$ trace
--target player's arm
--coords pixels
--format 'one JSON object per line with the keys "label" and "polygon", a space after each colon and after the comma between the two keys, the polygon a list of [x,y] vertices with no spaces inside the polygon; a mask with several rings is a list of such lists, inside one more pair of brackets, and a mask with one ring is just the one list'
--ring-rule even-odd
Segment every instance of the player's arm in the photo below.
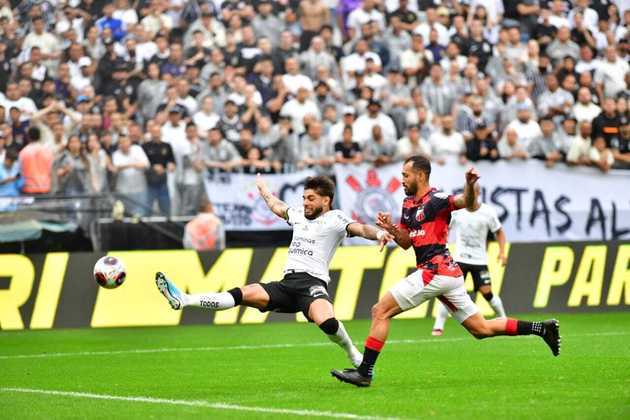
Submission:
{"label": "player's arm", "polygon": [[505,266],[507,262],[507,258],[505,254],[506,236],[504,231],[503,228],[499,228],[494,234],[498,243],[499,247],[499,252],[498,259],[503,267],[504,266]]}
{"label": "player's arm", "polygon": [[480,176],[475,168],[470,168],[465,175],[466,181],[463,194],[459,194],[453,198],[453,204],[456,209],[466,208],[473,211],[477,200],[477,192],[475,188],[475,185]]}
{"label": "player's arm", "polygon": [[387,243],[395,238],[390,233],[373,226],[356,222],[354,222],[347,225],[346,230],[350,236],[356,236],[371,240],[378,240],[380,245],[380,250],[382,251]]}
{"label": "player's arm", "polygon": [[288,212],[289,206],[284,202],[273,195],[269,190],[266,183],[260,174],[257,174],[256,181],[256,185],[262,198],[263,198],[266,204],[272,212],[283,219],[288,220]]}
{"label": "player's arm", "polygon": [[412,241],[408,233],[408,231],[403,228],[393,224],[392,221],[391,214],[388,213],[378,212],[376,224],[381,228],[387,232],[392,235],[393,239],[399,246],[405,250],[412,246]]}

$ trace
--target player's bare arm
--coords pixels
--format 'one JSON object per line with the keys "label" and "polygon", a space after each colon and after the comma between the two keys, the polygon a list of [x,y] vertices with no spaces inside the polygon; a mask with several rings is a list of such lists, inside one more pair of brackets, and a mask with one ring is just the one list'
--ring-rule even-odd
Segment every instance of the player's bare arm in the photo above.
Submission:
{"label": "player's bare arm", "polygon": [[266,204],[272,212],[283,219],[288,220],[288,213],[289,206],[284,202],[276,197],[270,192],[266,183],[260,174],[257,174],[256,179],[256,185],[262,198],[263,198]]}
{"label": "player's bare arm", "polygon": [[387,243],[392,240],[394,240],[394,236],[388,232],[384,230],[379,229],[373,226],[356,222],[348,225],[346,229],[349,234],[353,236],[363,237],[363,238],[371,240],[378,240],[380,245],[380,250],[382,251]]}
{"label": "player's bare arm", "polygon": [[394,241],[402,248],[406,250],[412,245],[412,241],[407,231],[397,226],[392,223],[392,218],[390,213],[378,212],[377,215],[376,225],[392,235]]}
{"label": "player's bare arm", "polygon": [[474,211],[477,200],[477,193],[475,189],[475,185],[479,178],[480,178],[479,174],[475,168],[471,168],[466,171],[465,177],[466,181],[463,194],[457,195],[454,200],[455,207],[459,209],[462,208],[466,208],[469,210]]}
{"label": "player's bare arm", "polygon": [[495,234],[499,247],[499,252],[498,259],[502,266],[505,266],[507,262],[507,258],[505,253],[506,237],[505,233],[502,227]]}

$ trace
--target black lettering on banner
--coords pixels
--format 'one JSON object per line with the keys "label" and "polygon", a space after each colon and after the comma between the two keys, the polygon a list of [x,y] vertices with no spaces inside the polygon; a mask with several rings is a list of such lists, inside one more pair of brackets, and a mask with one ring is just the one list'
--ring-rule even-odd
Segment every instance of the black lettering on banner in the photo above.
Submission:
{"label": "black lettering on banner", "polygon": [[565,232],[569,230],[572,224],[572,220],[569,214],[564,210],[563,206],[571,202],[570,198],[564,195],[562,195],[555,200],[554,206],[558,213],[562,214],[566,220],[564,224],[556,226],[556,230],[559,234],[563,234]]}
{"label": "black lettering on banner", "polygon": [[548,237],[550,234],[550,213],[544,197],[544,194],[541,190],[537,189],[534,192],[533,208],[530,216],[529,223],[531,227],[534,227],[535,222],[539,215],[544,215],[545,227],[547,235]]}
{"label": "black lettering on banner", "polygon": [[253,211],[252,207],[239,204],[229,203],[216,203],[215,206],[218,215],[225,225],[240,226],[248,226],[252,224],[251,215]]}
{"label": "black lettering on banner", "polygon": [[516,218],[516,226],[518,230],[521,230],[522,210],[522,194],[528,191],[527,190],[526,188],[511,188],[507,190],[507,191],[516,195],[516,207],[517,211]]}
{"label": "black lettering on banner", "polygon": [[617,229],[617,207],[615,202],[613,200],[612,205],[611,238],[613,240],[621,239],[622,238],[630,233],[630,228],[622,229]]}
{"label": "black lettering on banner", "polygon": [[585,230],[588,237],[594,224],[599,223],[601,230],[601,239],[606,241],[606,220],[604,212],[602,208],[601,204],[598,199],[592,198]]}
{"label": "black lettering on banner", "polygon": [[490,200],[497,207],[501,208],[501,213],[497,215],[502,224],[509,216],[509,210],[501,203],[500,198],[504,191],[504,188],[498,187],[492,192]]}

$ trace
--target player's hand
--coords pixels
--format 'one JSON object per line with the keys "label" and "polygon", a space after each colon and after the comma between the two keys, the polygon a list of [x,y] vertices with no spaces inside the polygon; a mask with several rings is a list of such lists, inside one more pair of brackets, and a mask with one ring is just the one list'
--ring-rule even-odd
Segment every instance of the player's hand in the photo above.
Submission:
{"label": "player's hand", "polygon": [[257,173],[256,178],[256,185],[258,189],[261,193],[267,190],[267,185],[262,176],[260,173]]}
{"label": "player's hand", "polygon": [[394,241],[394,236],[392,235],[388,232],[384,231],[379,231],[384,233],[378,235],[382,237],[379,239],[380,249],[379,251],[382,252],[389,241]]}
{"label": "player's hand", "polygon": [[392,218],[390,213],[386,212],[378,212],[377,215],[376,222],[377,226],[387,230],[392,227]]}
{"label": "player's hand", "polygon": [[505,267],[507,263],[507,258],[504,253],[500,253],[498,256],[498,261],[500,262],[501,266]]}
{"label": "player's hand", "polygon": [[477,171],[473,166],[466,171],[465,177],[466,179],[466,183],[471,186],[475,184],[478,180],[480,177],[479,173]]}

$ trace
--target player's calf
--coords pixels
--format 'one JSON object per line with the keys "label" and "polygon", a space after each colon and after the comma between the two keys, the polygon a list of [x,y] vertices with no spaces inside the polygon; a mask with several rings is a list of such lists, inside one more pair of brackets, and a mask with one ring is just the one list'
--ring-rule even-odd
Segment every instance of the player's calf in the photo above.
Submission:
{"label": "player's calf", "polygon": [[332,317],[319,324],[319,328],[326,334],[331,341],[339,345],[346,353],[353,366],[358,367],[361,363],[363,356],[354,345],[343,324],[335,318]]}

